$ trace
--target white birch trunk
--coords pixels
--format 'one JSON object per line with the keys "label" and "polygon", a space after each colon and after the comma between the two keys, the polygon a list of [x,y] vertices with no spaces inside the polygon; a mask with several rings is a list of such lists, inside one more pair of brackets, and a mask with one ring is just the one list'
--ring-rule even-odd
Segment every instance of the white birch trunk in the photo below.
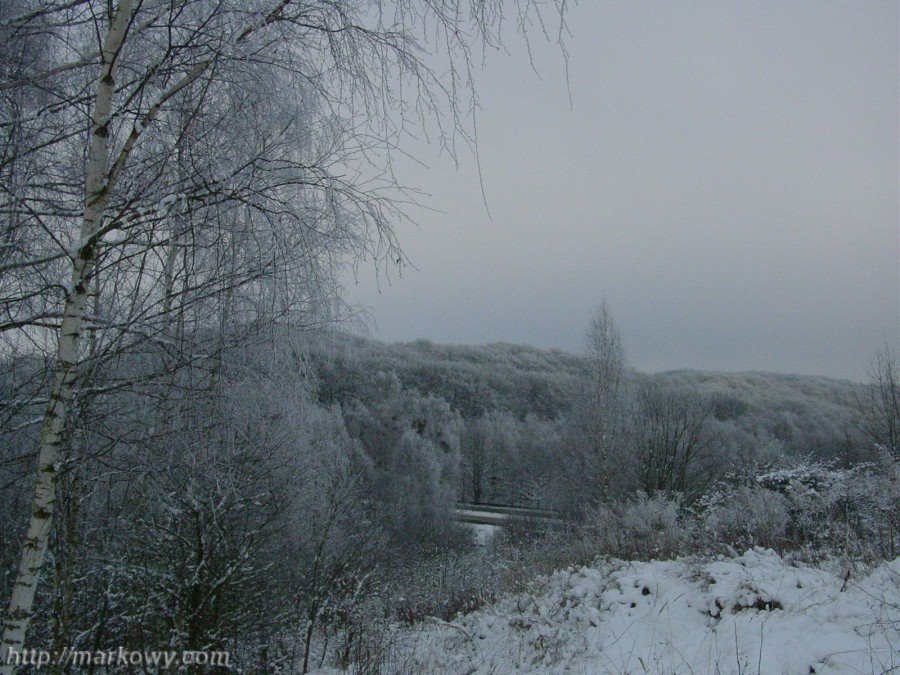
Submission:
{"label": "white birch trunk", "polygon": [[7,656],[13,650],[20,652],[24,649],[27,629],[32,618],[35,593],[45,559],[52,523],[63,433],[71,407],[79,357],[79,346],[91,272],[96,262],[96,236],[102,225],[102,214],[108,201],[109,125],[112,98],[115,90],[115,66],[131,20],[133,0],[120,0],[115,16],[104,39],[100,78],[95,101],[85,179],[85,205],[79,240],[71,253],[73,260],[72,278],[59,331],[55,378],[41,430],[35,490],[28,530],[22,548],[21,560],[13,588],[0,646],[0,674],[11,675],[17,668],[8,662]]}

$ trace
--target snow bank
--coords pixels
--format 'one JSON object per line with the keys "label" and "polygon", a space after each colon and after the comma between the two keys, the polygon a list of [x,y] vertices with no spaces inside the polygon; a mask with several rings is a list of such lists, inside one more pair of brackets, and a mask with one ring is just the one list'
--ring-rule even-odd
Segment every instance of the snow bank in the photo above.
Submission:
{"label": "snow bank", "polygon": [[900,559],[882,565],[864,579],[847,581],[832,572],[788,564],[770,550],[755,549],[737,558],[701,561],[684,559],[664,562],[605,562],[592,567],[562,571],[536,581],[532,591],[509,597],[495,605],[449,623],[422,627],[395,665],[404,672],[479,673],[828,673],[881,673],[900,667]]}

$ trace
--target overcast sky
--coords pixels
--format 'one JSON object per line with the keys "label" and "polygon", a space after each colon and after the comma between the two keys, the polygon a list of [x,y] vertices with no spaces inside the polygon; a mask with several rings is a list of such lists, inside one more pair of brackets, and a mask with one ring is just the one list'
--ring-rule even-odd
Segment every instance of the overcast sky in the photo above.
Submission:
{"label": "overcast sky", "polygon": [[571,108],[562,59],[553,45],[537,45],[534,74],[519,41],[508,39],[509,54],[491,54],[478,82],[480,157],[490,216],[483,204],[474,162],[462,156],[458,167],[424,143],[407,147],[430,168],[400,163],[401,179],[431,194],[430,203],[439,213],[416,212],[419,228],[401,227],[398,235],[415,268],[379,287],[366,267],[350,290],[351,300],[370,307],[374,336],[390,341],[420,339],[473,345],[501,340],[580,352],[591,308],[605,295],[621,329],[630,363],[645,371],[683,368],[782,371],[864,379],[869,358],[886,341],[900,345],[900,143],[898,2],[583,2],[569,14]]}

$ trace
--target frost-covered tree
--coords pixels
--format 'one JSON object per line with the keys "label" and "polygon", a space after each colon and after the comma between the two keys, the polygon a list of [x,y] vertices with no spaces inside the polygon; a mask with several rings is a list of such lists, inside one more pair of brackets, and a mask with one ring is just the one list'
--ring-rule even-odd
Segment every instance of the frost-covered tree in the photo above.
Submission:
{"label": "frost-covered tree", "polygon": [[346,411],[349,434],[360,441],[363,450],[372,463],[374,475],[374,492],[382,507],[381,516],[397,544],[412,547],[438,542],[449,526],[450,511],[457,496],[460,459],[460,436],[463,430],[462,418],[442,398],[403,388],[395,376],[382,372],[375,375],[375,387],[380,393],[378,400],[370,404],[358,402]]}
{"label": "frost-covered tree", "polygon": [[461,493],[475,503],[509,503],[511,499],[510,491],[518,481],[519,475],[516,448],[516,438],[519,432],[517,420],[511,415],[492,411],[470,421],[465,430],[461,444],[463,464],[464,482]]}
{"label": "frost-covered tree", "polygon": [[873,358],[870,374],[869,390],[865,395],[857,396],[857,409],[860,427],[869,441],[877,447],[887,452],[895,459],[900,458],[900,376],[898,370],[896,353],[886,344],[883,350]]}
{"label": "frost-covered tree", "polygon": [[604,299],[592,315],[586,339],[592,393],[600,407],[609,407],[613,405],[622,388],[624,377],[625,362],[624,351],[620,332],[614,321],[608,302]]}
{"label": "frost-covered tree", "polygon": [[[6,405],[26,427],[35,419],[34,406],[45,406],[36,435],[37,469],[30,518],[4,627],[3,650],[23,647],[51,533],[60,475],[81,460],[71,433],[78,420],[101,408],[103,395],[169,376],[178,367],[202,362],[210,390],[222,373],[227,337],[262,322],[318,320],[316,312],[333,303],[335,271],[348,254],[391,262],[400,259],[390,224],[398,193],[386,157],[407,128],[435,112],[441,141],[448,147],[468,136],[460,94],[471,83],[473,50],[497,45],[504,2],[403,0],[388,8],[377,2],[270,0],[249,3],[200,0],[24,1],[0,6],[0,37],[5,61],[0,76],[2,211],[0,218],[0,326],[7,353],[39,354],[53,371]],[[443,45],[444,67],[427,59],[424,38]],[[538,9],[531,1],[520,3],[520,25],[527,25]],[[162,388],[168,393],[179,380],[173,375]],[[179,381],[197,389],[196,376]]]}
{"label": "frost-covered tree", "polygon": [[620,333],[605,298],[592,314],[585,339],[587,349],[586,372],[581,391],[569,416],[568,437],[558,461],[558,471],[570,487],[565,491],[568,503],[566,510],[579,512],[609,495],[612,473],[618,474],[614,482],[620,487],[624,487],[622,472],[623,433],[625,418],[624,413],[627,394],[624,351]]}
{"label": "frost-covered tree", "polygon": [[634,455],[640,488],[649,496],[659,492],[669,492],[697,496],[705,487],[709,479],[710,461],[710,449],[706,426],[711,413],[711,407],[707,400],[696,392],[682,391],[651,381],[639,387],[629,418],[628,447]]}

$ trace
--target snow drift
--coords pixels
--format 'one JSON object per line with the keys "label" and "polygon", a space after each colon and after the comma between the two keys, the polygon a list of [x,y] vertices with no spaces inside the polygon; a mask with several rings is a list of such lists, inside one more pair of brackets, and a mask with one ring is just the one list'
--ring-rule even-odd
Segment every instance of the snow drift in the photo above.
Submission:
{"label": "snow drift", "polygon": [[833,571],[789,564],[771,550],[755,549],[733,559],[638,562],[606,561],[584,568],[559,571],[534,582],[529,591],[505,598],[495,605],[448,623],[436,621],[406,635],[388,671],[459,673],[855,673],[884,673],[900,667],[900,559],[881,565],[866,576],[855,580]]}

